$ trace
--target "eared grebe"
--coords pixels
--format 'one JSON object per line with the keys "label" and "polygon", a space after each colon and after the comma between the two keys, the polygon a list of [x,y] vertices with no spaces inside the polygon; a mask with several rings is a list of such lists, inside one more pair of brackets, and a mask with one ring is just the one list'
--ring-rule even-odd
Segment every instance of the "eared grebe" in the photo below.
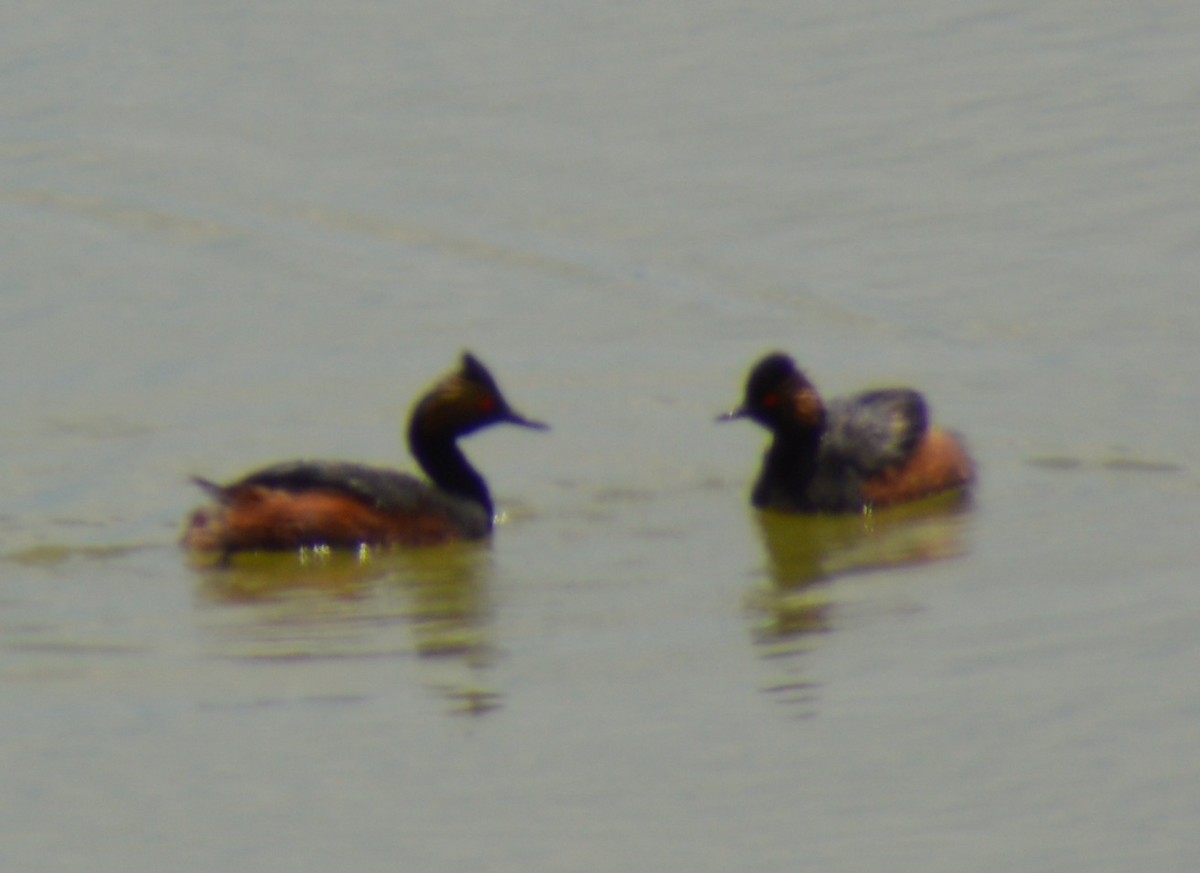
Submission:
{"label": "eared grebe", "polygon": [[435,384],[412,409],[407,435],[410,450],[432,483],[427,483],[405,473],[355,463],[300,460],[268,466],[225,486],[198,478],[192,480],[215,498],[215,506],[197,509],[189,519],[180,543],[189,550],[230,554],[241,551],[290,550],[305,547],[351,548],[363,545],[416,546],[487,537],[493,527],[493,505],[487,485],[455,443],[458,438],[493,424],[508,423],[534,429],[546,429],[547,425],[524,418],[511,408],[488,370],[472,354],[463,353],[460,368]]}
{"label": "eared grebe", "polygon": [[965,489],[973,479],[973,465],[959,437],[929,424],[926,404],[922,395],[911,389],[874,390],[825,404],[807,378],[787,355],[773,352],[758,362],[749,374],[742,406],[719,417],[721,421],[749,417],[772,432],[773,437],[751,497],[754,507],[795,512],[849,512],[908,501],[943,492]]}

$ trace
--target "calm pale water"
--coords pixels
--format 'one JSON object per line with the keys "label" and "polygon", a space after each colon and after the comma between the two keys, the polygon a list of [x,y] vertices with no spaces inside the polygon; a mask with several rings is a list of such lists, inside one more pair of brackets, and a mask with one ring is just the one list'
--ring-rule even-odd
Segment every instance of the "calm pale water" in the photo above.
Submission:
{"label": "calm pale water", "polygon": [[[115,1],[13,10],[0,30],[2,289],[0,293],[0,758],[0,866],[7,870],[915,871],[1188,870],[1200,863],[1200,540],[1200,292],[1200,8],[1192,3],[839,3],[465,4],[143,3]],[[497,428],[467,443],[505,511],[492,545],[395,556],[292,556],[216,571],[190,565],[174,545],[182,518],[201,499],[186,476],[232,477],[258,464],[308,454],[411,466],[399,438],[409,403],[467,347],[483,357],[518,408],[555,426],[549,434]],[[941,420],[967,433],[982,474],[974,500],[846,519],[760,519],[745,503],[765,435],[712,418],[737,400],[749,364],[771,347],[793,352],[828,394],[889,382],[921,386]]]}

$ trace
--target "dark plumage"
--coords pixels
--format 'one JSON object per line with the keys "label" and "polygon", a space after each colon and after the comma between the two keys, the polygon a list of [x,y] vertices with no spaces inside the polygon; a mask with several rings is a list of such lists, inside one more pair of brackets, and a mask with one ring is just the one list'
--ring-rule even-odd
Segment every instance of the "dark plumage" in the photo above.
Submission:
{"label": "dark plumage", "polygon": [[870,391],[824,404],[814,386],[787,355],[775,352],[761,359],[748,376],[743,404],[719,419],[750,418],[770,431],[773,437],[750,498],[755,507],[797,512],[847,512],[911,500],[949,490],[965,488],[973,478],[973,466],[958,436],[931,426],[925,400],[917,391],[903,388]]}
{"label": "dark plumage", "polygon": [[425,545],[457,539],[478,539],[489,535],[493,525],[493,504],[486,482],[457,446],[457,439],[492,424],[507,423],[540,430],[547,426],[525,418],[511,408],[490,373],[473,355],[464,353],[460,368],[435,384],[414,408],[408,425],[408,446],[431,482],[391,469],[340,461],[300,460],[275,464],[253,472],[225,486],[199,478],[193,480],[214,498],[216,506],[201,508],[191,515],[181,543],[190,550],[229,553],[252,550],[285,550],[309,546],[350,547],[361,545]]}

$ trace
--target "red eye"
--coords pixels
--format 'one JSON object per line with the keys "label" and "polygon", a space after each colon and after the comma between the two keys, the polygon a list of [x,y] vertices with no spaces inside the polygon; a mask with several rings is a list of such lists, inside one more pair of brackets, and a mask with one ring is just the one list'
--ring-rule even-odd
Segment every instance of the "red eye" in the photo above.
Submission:
{"label": "red eye", "polygon": [[480,400],[479,407],[481,413],[488,414],[492,413],[496,407],[496,402],[494,398],[490,397],[485,397]]}
{"label": "red eye", "polygon": [[770,393],[763,397],[762,402],[762,407],[769,409],[773,408],[779,405],[780,399],[777,393]]}

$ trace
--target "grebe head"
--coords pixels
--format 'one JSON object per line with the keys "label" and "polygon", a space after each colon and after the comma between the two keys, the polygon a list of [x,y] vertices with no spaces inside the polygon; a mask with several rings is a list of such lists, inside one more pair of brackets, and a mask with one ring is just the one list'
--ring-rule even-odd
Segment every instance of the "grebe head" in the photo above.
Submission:
{"label": "grebe head", "polygon": [[413,428],[428,437],[458,438],[495,424],[507,423],[538,430],[549,429],[546,424],[526,418],[511,407],[488,369],[471,353],[464,351],[459,369],[443,378],[426,393],[414,408],[411,418]]}
{"label": "grebe head", "polygon": [[741,418],[749,418],[771,430],[818,430],[824,425],[825,415],[824,406],[815,388],[790,357],[782,353],[776,352],[767,355],[755,365],[748,376],[743,401],[738,407],[719,416],[717,421],[726,421]]}

